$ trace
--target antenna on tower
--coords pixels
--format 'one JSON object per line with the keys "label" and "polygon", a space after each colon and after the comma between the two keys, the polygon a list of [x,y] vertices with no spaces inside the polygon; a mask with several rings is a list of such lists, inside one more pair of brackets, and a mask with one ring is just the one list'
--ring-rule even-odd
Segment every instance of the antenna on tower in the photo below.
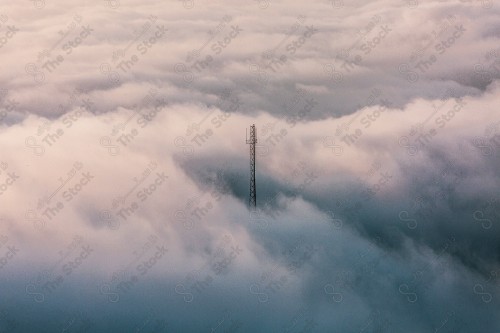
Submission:
{"label": "antenna on tower", "polygon": [[247,128],[246,143],[250,145],[250,190],[249,205],[251,209],[256,209],[256,195],[255,162],[256,162],[255,157],[256,144],[257,142],[255,125],[254,124],[250,126],[250,139],[248,139],[248,130]]}

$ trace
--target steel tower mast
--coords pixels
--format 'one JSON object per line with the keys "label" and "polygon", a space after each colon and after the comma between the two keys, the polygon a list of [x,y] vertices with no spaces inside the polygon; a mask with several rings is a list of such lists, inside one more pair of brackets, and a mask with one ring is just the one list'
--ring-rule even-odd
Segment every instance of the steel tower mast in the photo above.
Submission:
{"label": "steel tower mast", "polygon": [[248,132],[247,134],[246,143],[250,145],[250,190],[249,205],[251,209],[256,209],[256,187],[255,168],[255,164],[256,160],[255,158],[256,144],[257,142],[255,125],[253,124],[250,128],[250,139],[248,139]]}

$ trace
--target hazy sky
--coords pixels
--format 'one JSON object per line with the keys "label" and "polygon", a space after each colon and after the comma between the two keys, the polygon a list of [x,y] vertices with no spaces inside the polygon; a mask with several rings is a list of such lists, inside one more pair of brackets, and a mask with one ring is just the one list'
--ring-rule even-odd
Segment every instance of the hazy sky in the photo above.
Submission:
{"label": "hazy sky", "polygon": [[[465,0],[285,1],[271,0],[237,1],[105,1],[0,1],[0,332],[498,332],[500,328],[500,75],[500,4],[496,1]],[[257,212],[249,211],[249,147],[245,140],[251,124],[257,126]]]}

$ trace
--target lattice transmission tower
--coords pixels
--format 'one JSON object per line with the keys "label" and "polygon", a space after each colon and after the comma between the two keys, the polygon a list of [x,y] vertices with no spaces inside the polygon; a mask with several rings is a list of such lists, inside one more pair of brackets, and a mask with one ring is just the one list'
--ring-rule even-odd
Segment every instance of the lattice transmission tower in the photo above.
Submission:
{"label": "lattice transmission tower", "polygon": [[254,124],[250,126],[250,138],[248,138],[248,130],[247,132],[246,143],[250,145],[250,190],[249,205],[251,209],[256,209],[256,185],[255,170],[255,166],[256,158],[255,160],[256,145],[257,141],[255,125]]}

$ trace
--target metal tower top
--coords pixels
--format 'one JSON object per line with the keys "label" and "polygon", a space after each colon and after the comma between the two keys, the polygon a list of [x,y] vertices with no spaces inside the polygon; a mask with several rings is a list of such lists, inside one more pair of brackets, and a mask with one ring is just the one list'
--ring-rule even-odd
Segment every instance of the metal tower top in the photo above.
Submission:
{"label": "metal tower top", "polygon": [[248,137],[248,131],[247,134],[246,143],[250,145],[250,190],[249,205],[251,209],[256,209],[256,190],[255,167],[255,161],[256,163],[255,154],[257,139],[256,134],[255,123],[250,128],[250,140]]}

